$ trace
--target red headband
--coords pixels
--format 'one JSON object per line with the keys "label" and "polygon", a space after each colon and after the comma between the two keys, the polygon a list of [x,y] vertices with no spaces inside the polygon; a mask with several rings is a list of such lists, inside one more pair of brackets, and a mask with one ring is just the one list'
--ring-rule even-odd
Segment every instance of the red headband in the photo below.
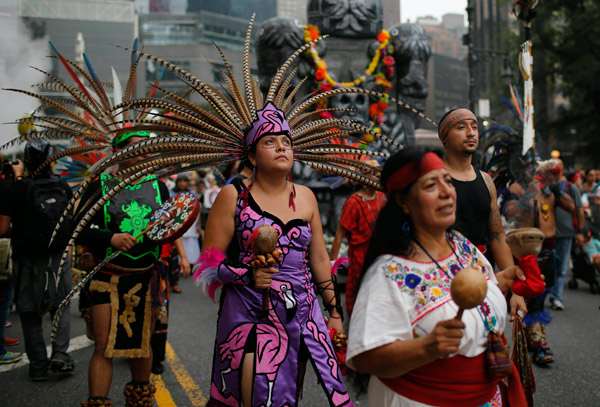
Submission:
{"label": "red headband", "polygon": [[401,191],[414,182],[422,176],[436,169],[445,168],[445,166],[441,158],[436,154],[432,152],[428,152],[422,157],[420,161],[414,161],[406,164],[390,176],[386,183],[387,194],[397,191]]}
{"label": "red headband", "polygon": [[477,121],[477,117],[468,109],[464,108],[460,108],[453,111],[446,116],[439,125],[438,130],[438,134],[441,140],[443,141],[447,135],[450,129],[455,126],[459,122],[465,120],[472,120]]}

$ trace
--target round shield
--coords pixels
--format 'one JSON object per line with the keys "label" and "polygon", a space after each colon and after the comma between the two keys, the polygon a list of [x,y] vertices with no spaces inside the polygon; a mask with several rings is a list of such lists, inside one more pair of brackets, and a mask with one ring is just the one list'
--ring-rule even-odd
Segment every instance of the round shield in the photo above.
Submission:
{"label": "round shield", "polygon": [[157,243],[163,244],[171,242],[182,236],[194,223],[198,217],[200,209],[200,205],[198,200],[194,194],[190,192],[180,192],[170,198],[162,204],[160,208],[155,211],[150,220],[150,224],[154,224],[147,233],[147,237]]}

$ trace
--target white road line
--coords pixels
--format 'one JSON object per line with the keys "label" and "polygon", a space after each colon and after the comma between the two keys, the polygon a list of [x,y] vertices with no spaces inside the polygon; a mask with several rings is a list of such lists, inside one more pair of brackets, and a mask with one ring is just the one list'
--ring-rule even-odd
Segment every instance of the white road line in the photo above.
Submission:
{"label": "white road line", "polygon": [[[70,340],[70,345],[68,349],[69,353],[91,346],[95,343],[88,339],[86,335],[81,335]],[[30,364],[26,354],[27,353],[23,353],[20,361],[16,363],[0,365],[0,373],[13,370]],[[47,354],[51,355],[52,350],[51,345],[47,345]]]}

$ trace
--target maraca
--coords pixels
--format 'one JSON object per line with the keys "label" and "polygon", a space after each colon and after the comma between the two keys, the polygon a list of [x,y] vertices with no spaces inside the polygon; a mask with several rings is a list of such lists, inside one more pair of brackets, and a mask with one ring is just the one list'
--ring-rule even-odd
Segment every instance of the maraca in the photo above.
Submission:
{"label": "maraca", "polygon": [[[254,230],[251,237],[251,245],[254,252],[253,258],[249,265],[255,269],[260,268],[272,267],[275,263],[279,263],[281,261],[279,257],[283,251],[275,249],[278,241],[278,232],[273,226],[265,224]],[[263,309],[267,311],[269,304],[268,305],[269,296],[269,289],[266,289],[263,294]]]}
{"label": "maraca", "polygon": [[487,281],[484,275],[480,270],[473,268],[466,268],[459,271],[455,276],[451,285],[451,296],[453,300],[459,307],[456,319],[461,319],[464,310],[473,308],[482,303],[486,295],[487,289]]}

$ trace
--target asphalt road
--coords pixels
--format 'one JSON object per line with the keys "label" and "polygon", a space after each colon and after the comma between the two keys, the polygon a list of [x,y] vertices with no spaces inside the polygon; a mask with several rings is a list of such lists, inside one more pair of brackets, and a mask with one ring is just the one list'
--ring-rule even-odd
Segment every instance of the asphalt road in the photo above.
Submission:
{"label": "asphalt road", "polygon": [[[580,288],[576,291],[565,289],[565,311],[551,311],[554,319],[548,327],[548,340],[555,354],[555,362],[545,368],[534,368],[537,385],[536,406],[552,407],[573,406],[600,406],[600,354],[599,337],[600,295],[590,294],[585,283],[580,283]],[[152,377],[159,389],[157,403],[158,407],[187,406],[203,406],[209,390],[217,310],[217,305],[203,295],[191,280],[182,281],[183,294],[172,294],[168,340],[169,344],[165,372],[159,377]],[[79,402],[87,398],[87,365],[92,351],[91,342],[84,339],[84,324],[74,305],[72,315],[72,346],[81,348],[71,353],[77,362],[75,373],[69,376],[51,374],[49,382],[29,383],[25,362],[15,366],[0,366],[0,381],[2,392],[1,406],[78,406]],[[114,377],[110,395],[116,407],[124,405],[123,386],[129,379],[128,365],[125,360],[116,359],[114,363]],[[299,406],[328,406],[327,402],[309,365],[304,387],[304,397]],[[8,337],[23,338],[17,314],[12,313],[8,316],[14,325],[5,331]],[[351,393],[358,406],[369,406],[366,397],[357,398]],[[24,352],[24,347],[21,343],[9,350]],[[49,321],[46,321],[46,334],[49,328]]]}

